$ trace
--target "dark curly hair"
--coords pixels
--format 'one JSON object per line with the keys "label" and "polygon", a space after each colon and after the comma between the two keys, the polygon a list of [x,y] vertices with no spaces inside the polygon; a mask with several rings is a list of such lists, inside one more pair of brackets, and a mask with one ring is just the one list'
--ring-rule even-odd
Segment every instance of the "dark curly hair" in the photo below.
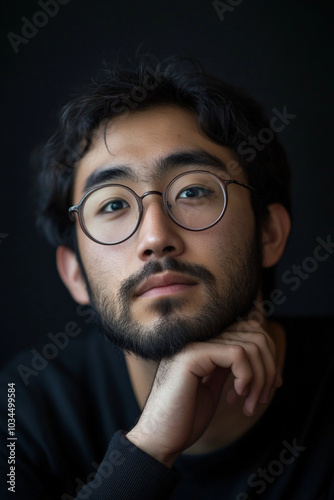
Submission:
{"label": "dark curly hair", "polygon": [[[190,110],[195,113],[199,125],[206,135],[217,144],[230,148],[236,153],[238,160],[244,169],[249,183],[258,190],[260,196],[254,196],[252,202],[258,222],[265,218],[267,205],[274,202],[282,203],[289,211],[289,164],[284,150],[271,128],[270,123],[261,106],[244,91],[223,82],[219,79],[205,73],[199,63],[185,57],[171,57],[160,62],[152,56],[142,56],[132,61],[105,67],[96,78],[74,99],[61,109],[58,129],[45,146],[40,158],[40,165],[38,177],[38,214],[37,223],[53,246],[64,245],[75,248],[75,230],[67,211],[72,204],[72,194],[75,165],[90,149],[94,131],[102,124],[121,114],[141,111],[159,105],[175,105]],[[249,143],[249,137],[256,137],[264,130],[271,132],[269,142],[254,154],[250,154],[251,149],[243,147]]]}

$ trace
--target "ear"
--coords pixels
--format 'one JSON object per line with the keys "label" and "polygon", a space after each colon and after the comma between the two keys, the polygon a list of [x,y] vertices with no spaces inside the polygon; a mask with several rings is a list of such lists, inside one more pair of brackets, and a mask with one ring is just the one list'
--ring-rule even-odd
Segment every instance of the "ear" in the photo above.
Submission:
{"label": "ear", "polygon": [[290,231],[291,225],[290,217],[287,211],[283,205],[275,203],[268,206],[269,214],[262,226],[262,245],[263,261],[262,263],[263,267],[267,268],[271,267],[277,263],[283,254]]}
{"label": "ear", "polygon": [[69,248],[65,246],[61,246],[57,248],[56,257],[58,271],[62,280],[76,302],[83,304],[89,304],[90,302],[85,280],[81,271],[79,263],[74,252]]}

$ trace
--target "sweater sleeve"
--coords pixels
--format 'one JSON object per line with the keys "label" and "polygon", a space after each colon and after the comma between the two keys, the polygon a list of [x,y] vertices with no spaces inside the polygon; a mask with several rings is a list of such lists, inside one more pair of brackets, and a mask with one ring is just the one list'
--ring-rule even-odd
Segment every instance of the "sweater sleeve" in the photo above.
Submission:
{"label": "sweater sleeve", "polygon": [[[127,439],[122,431],[117,431],[113,437],[104,458],[100,464],[94,479],[82,487],[75,499],[75,500],[81,500],[85,499],[98,500],[165,500],[169,499],[179,480],[179,474],[174,470],[167,467],[134,445]],[[62,500],[66,500],[65,496]]]}
{"label": "sweater sleeve", "polygon": [[[0,374],[0,498],[14,497],[18,500],[95,500],[168,499],[178,481],[178,474],[133,445],[119,429],[129,429],[133,423],[136,409],[127,400],[127,387],[123,384],[127,374],[118,354],[106,350],[104,343],[98,343],[98,339],[90,337],[74,341],[54,359],[46,360],[43,367],[32,363],[32,355],[36,357],[36,352],[23,352],[8,362]],[[15,383],[15,436],[9,435],[8,424],[8,386]],[[122,385],[116,382],[122,379]],[[8,490],[13,483],[12,490]]]}

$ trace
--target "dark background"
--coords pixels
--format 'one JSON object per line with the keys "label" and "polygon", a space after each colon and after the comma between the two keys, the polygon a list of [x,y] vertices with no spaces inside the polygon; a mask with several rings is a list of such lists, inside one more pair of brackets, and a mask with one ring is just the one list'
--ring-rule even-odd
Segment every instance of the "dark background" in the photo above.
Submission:
{"label": "dark background", "polygon": [[37,11],[44,11],[37,1],[1,1],[1,64],[2,76],[1,108],[1,211],[0,234],[1,284],[1,364],[19,350],[50,342],[46,335],[63,331],[70,320],[86,328],[90,327],[78,313],[76,306],[60,281],[55,268],[55,252],[35,231],[33,205],[31,152],[41,143],[45,141],[55,128],[57,111],[79,87],[98,71],[103,60],[113,60],[120,52],[123,57],[133,54],[138,44],[160,57],[178,53],[194,56],[200,59],[207,69],[231,83],[242,85],[264,104],[270,117],[274,107],[281,111],[285,105],[289,113],[297,115],[279,135],[288,152],[293,170],[293,231],[286,253],[277,270],[277,287],[285,293],[286,301],[274,309],[275,315],[333,315],[334,279],[334,253],[325,261],[316,263],[317,269],[307,273],[295,291],[282,282],[282,274],[303,263],[305,258],[312,257],[319,236],[325,240],[333,231],[334,214],[333,191],[334,183],[332,134],[333,130],[333,6],[331,1],[267,0],[230,0],[230,9],[221,21],[211,1],[203,0],[134,1],[70,0],[59,7],[59,11],[24,44],[20,44],[16,54],[7,36],[9,32],[22,36],[23,16],[32,22]]}

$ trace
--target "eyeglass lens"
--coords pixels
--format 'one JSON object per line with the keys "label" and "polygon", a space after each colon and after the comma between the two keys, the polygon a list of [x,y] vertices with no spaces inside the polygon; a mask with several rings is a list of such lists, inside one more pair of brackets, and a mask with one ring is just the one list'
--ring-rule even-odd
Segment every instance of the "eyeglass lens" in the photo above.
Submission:
{"label": "eyeglass lens", "polygon": [[[173,180],[168,187],[165,194],[165,208],[171,218],[178,224],[187,229],[197,230],[204,229],[214,224],[219,218],[223,212],[226,204],[225,193],[223,186],[217,178],[209,173],[193,172],[179,176]],[[131,235],[136,228],[140,215],[140,201],[131,190],[124,186],[108,185],[93,191],[87,198],[83,207],[83,217],[85,228],[95,240],[105,243],[116,243],[122,241]]]}

